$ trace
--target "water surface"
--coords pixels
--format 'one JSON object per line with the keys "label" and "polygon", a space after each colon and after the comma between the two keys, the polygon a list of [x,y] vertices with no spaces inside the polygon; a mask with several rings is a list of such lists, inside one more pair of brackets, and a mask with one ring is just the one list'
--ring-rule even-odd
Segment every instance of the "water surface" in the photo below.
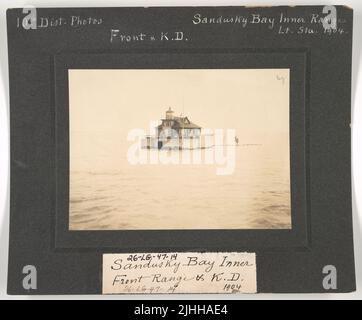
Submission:
{"label": "water surface", "polygon": [[[71,152],[70,193],[70,230],[164,229],[285,229],[291,227],[290,201],[289,153],[287,148],[274,149],[275,144],[252,144],[242,143],[236,147],[235,160],[236,160],[234,174],[221,176],[216,174],[216,168],[221,165],[209,164],[194,164],[164,165],[160,164],[132,165],[128,163],[125,145],[114,148],[115,144],[111,139],[100,136],[96,138],[85,137],[73,140]],[[81,152],[92,146],[95,152],[90,156],[89,152]],[[165,152],[167,151],[145,150],[143,152]],[[185,151],[168,151],[180,154]]]}

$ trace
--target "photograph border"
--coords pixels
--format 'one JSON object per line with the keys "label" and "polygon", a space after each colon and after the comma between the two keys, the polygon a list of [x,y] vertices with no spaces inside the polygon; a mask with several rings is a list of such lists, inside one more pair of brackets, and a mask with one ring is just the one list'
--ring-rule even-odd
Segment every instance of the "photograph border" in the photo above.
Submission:
{"label": "photograph border", "polygon": [[[55,244],[56,249],[91,249],[97,251],[110,252],[115,249],[120,252],[149,251],[155,250],[162,251],[232,251],[255,250],[259,248],[277,248],[308,247],[308,203],[307,194],[308,166],[306,162],[308,149],[306,130],[307,120],[306,101],[307,51],[270,52],[270,50],[257,51],[253,52],[223,52],[211,53],[189,52],[165,54],[157,53],[81,54],[56,55],[54,59],[56,122],[55,126],[56,146],[56,201]],[[69,230],[69,103],[68,70],[73,69],[263,69],[290,68],[290,137],[291,209],[292,229],[217,229],[161,230]]]}

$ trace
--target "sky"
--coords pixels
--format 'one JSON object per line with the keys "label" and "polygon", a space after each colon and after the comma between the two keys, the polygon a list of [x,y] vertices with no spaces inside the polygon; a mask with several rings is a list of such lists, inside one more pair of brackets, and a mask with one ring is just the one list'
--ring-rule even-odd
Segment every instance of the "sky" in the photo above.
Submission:
{"label": "sky", "polygon": [[165,112],[170,106],[177,116],[181,114],[188,116],[190,120],[203,128],[210,128],[235,129],[239,137],[245,142],[258,142],[264,135],[288,135],[289,129],[289,69],[199,69],[165,70],[74,70],[69,70],[70,134],[77,132],[92,134],[99,132],[106,133],[126,140],[128,131],[137,127],[149,131],[150,121],[156,121],[165,117]]}

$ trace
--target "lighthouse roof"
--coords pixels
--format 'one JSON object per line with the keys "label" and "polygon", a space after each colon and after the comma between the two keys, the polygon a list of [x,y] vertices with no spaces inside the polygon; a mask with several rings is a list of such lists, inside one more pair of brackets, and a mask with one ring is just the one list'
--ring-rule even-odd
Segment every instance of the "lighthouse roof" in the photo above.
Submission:
{"label": "lighthouse roof", "polygon": [[[172,127],[175,128],[194,129],[201,129],[201,127],[196,124],[191,122],[188,118],[189,117],[173,117],[172,119],[173,123]],[[166,119],[162,119],[162,124],[157,127],[162,128],[163,126],[163,122],[166,121],[170,121]]]}
{"label": "lighthouse roof", "polygon": [[201,127],[193,123],[186,117],[175,117],[173,120],[175,121],[175,125],[181,127],[181,128],[194,129],[201,129]]}

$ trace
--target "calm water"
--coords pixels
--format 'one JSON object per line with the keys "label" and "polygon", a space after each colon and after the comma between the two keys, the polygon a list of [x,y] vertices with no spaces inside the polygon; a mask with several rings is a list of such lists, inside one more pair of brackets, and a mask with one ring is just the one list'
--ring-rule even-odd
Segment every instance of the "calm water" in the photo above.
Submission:
{"label": "calm water", "polygon": [[[216,175],[216,165],[201,164],[197,165],[130,165],[127,160],[125,148],[114,149],[114,143],[91,139],[89,143],[95,151],[89,155],[86,141],[80,139],[73,143],[71,151],[70,200],[70,230],[165,229],[193,229],[214,228],[229,229],[291,228],[289,182],[289,166],[288,153],[261,145],[239,145],[236,149],[236,166],[233,174],[224,176]],[[165,152],[167,151],[145,150],[143,152]],[[183,151],[171,151],[180,155]]]}

